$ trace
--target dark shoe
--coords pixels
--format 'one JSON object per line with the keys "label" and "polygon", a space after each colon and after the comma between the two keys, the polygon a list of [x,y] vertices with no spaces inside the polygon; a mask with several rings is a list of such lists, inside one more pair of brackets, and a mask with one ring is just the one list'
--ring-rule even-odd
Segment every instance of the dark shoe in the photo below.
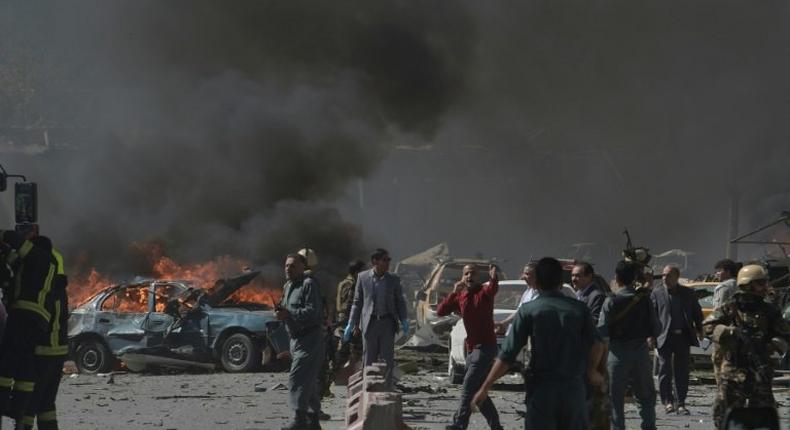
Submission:
{"label": "dark shoe", "polygon": [[462,428],[454,425],[449,425],[444,429],[449,430],[462,430],[464,429],[460,429]]}
{"label": "dark shoe", "polygon": [[690,415],[690,411],[683,405],[679,405],[677,408],[677,413],[680,415]]}
{"label": "dark shoe", "polygon": [[322,421],[327,421],[331,420],[331,416],[326,413],[322,411],[323,412],[319,412],[318,417],[319,420]]}
{"label": "dark shoe", "polygon": [[280,430],[310,430],[310,427],[308,425],[307,414],[303,411],[296,411],[293,420],[286,426]]}
{"label": "dark shoe", "polygon": [[309,413],[308,416],[308,430],[321,430],[320,419],[321,413]]}

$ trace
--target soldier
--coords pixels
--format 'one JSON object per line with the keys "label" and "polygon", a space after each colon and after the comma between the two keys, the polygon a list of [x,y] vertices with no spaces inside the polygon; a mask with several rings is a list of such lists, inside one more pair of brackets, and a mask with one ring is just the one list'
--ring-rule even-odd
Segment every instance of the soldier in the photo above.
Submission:
{"label": "soldier", "polygon": [[321,409],[318,375],[325,356],[323,301],[316,281],[304,274],[307,261],[304,256],[297,254],[289,254],[285,263],[286,282],[282,301],[275,309],[276,319],[284,321],[290,337],[290,352],[292,359],[289,377],[290,403],[294,413],[293,421],[282,430],[309,430],[320,429],[319,416]]}
{"label": "soldier", "polygon": [[[347,277],[338,284],[337,291],[336,307],[337,317],[336,326],[341,333],[339,337],[342,337],[342,330],[347,326],[354,297],[354,289],[358,274],[365,268],[365,263],[360,260],[355,260],[349,264]],[[356,336],[349,342],[342,341],[337,353],[335,361],[335,371],[345,365],[351,355],[352,362],[360,361],[362,350],[362,342],[360,336]]]}
{"label": "soldier", "polygon": [[746,265],[737,274],[737,285],[739,289],[730,299],[706,318],[703,324],[706,333],[716,344],[721,358],[717,393],[713,409],[715,428],[721,428],[722,422],[727,412],[732,408],[753,407],[768,407],[772,408],[776,406],[772,391],[773,367],[769,358],[772,352],[786,348],[786,342],[790,337],[790,326],[782,317],[778,309],[764,300],[768,287],[768,273],[761,265]]}

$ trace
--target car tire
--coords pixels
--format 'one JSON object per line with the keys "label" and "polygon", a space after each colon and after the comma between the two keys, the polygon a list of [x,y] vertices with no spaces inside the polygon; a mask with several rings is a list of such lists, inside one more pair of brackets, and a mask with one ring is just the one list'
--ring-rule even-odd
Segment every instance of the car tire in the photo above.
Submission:
{"label": "car tire", "polygon": [[251,372],[258,369],[261,363],[259,359],[261,355],[259,352],[259,347],[247,334],[241,333],[235,333],[226,338],[222,343],[220,351],[220,364],[225,371],[231,373],[240,373]]}
{"label": "car tire", "polygon": [[96,340],[86,340],[77,345],[75,356],[75,363],[80,373],[89,374],[105,373],[109,372],[113,369],[115,362],[115,358],[107,346],[103,342]]}

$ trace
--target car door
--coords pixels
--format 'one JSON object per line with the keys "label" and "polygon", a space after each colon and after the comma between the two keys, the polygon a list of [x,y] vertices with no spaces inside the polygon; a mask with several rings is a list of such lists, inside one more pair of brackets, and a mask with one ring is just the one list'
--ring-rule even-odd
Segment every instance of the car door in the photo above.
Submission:
{"label": "car door", "polygon": [[[155,282],[150,285],[150,297],[151,305],[147,314],[140,327],[144,333],[145,339],[145,343],[147,347],[154,347],[164,345],[166,336],[168,339],[168,346],[179,346],[177,341],[180,333],[171,333],[176,317],[168,312],[177,312],[179,309],[171,310],[167,310],[168,304],[173,302],[177,305],[178,298],[186,289],[186,287],[177,283],[167,282]],[[175,340],[175,344],[171,344],[170,340]],[[177,329],[174,331],[178,332],[181,330]]]}
{"label": "car door", "polygon": [[105,299],[100,306],[100,310],[97,314],[97,324],[105,334],[105,338],[111,350],[116,354],[125,349],[140,347],[144,346],[144,331],[140,328],[147,315],[150,302],[150,289],[148,284],[136,284],[121,287]]}

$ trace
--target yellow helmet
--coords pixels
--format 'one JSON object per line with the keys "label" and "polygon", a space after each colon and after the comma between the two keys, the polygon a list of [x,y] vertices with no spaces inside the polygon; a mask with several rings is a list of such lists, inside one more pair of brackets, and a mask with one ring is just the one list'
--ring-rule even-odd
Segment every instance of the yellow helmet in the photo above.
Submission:
{"label": "yellow helmet", "polygon": [[768,273],[761,265],[747,265],[740,269],[737,276],[737,285],[741,287],[749,285],[753,281],[764,280],[768,280]]}
{"label": "yellow helmet", "polygon": [[304,257],[306,261],[306,268],[314,268],[318,263],[317,255],[313,249],[309,248],[303,248],[297,252]]}

